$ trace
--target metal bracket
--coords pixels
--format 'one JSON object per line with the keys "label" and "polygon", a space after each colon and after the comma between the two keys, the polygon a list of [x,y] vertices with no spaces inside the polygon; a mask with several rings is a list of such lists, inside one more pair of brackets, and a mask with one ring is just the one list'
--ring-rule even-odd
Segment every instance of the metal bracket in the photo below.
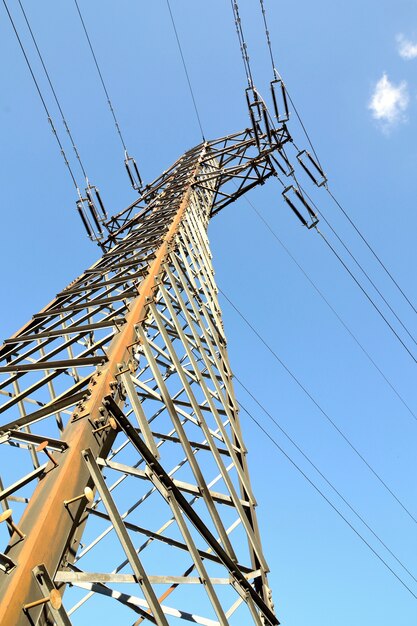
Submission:
{"label": "metal bracket", "polygon": [[[57,594],[58,592],[44,564],[40,564],[33,569],[32,572],[39,587],[43,597],[46,601],[51,598],[51,594]],[[62,604],[52,602],[48,602],[48,608],[57,626],[72,626],[71,622]],[[29,610],[26,607],[26,612]]]}
{"label": "metal bracket", "polygon": [[9,574],[13,569],[16,565],[8,556],[2,553],[0,553],[0,569],[5,572],[3,573]]}

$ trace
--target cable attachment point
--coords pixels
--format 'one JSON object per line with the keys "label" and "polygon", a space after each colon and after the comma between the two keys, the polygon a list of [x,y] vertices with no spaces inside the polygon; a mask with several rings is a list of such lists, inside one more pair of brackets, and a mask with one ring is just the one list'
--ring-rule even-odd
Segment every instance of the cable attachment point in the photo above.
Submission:
{"label": "cable attachment point", "polygon": [[[96,215],[98,220],[102,221],[107,219],[108,216],[98,189],[96,186],[92,185],[87,181],[87,186],[85,190],[87,199],[91,213]],[[101,217],[99,217],[97,209],[97,204],[100,210]]]}
{"label": "cable attachment point", "polygon": [[249,87],[245,89],[245,94],[250,115],[252,110],[251,119],[258,123],[262,120],[262,100],[260,96],[255,87]]}
{"label": "cable attachment point", "polygon": [[289,121],[290,116],[286,91],[285,85],[282,79],[279,77],[270,82],[270,86],[273,105],[275,116],[279,123],[283,123]]}
{"label": "cable attachment point", "polygon": [[258,93],[254,87],[248,87],[245,91],[246,99],[250,118],[254,133],[254,136],[258,147],[260,150],[260,139],[262,134],[262,130],[260,126],[260,123],[262,119],[262,102],[260,98]]}
{"label": "cable attachment point", "polygon": [[132,188],[139,193],[143,192],[142,191],[143,183],[136,162],[134,158],[128,155],[127,151],[125,151],[125,161],[124,159],[125,166]]}
{"label": "cable attachment point", "polygon": [[[319,220],[316,214],[312,208],[308,203],[300,190],[292,185],[291,185],[282,192],[284,199],[303,225],[310,229],[314,228],[317,224]],[[307,219],[303,216],[302,212],[304,212],[307,211],[308,215]],[[289,197],[292,191],[292,198]]]}
{"label": "cable attachment point", "polygon": [[254,86],[246,88],[245,92],[249,113],[253,129],[256,142],[259,149],[261,149],[261,138],[266,137],[269,144],[276,143],[276,131],[271,117],[270,117],[268,109],[264,101]]}
{"label": "cable attachment point", "polygon": [[[85,197],[82,196],[79,190],[78,191],[79,198],[76,203],[77,210],[79,214],[89,238],[93,241],[99,242],[103,236],[103,232],[101,224],[107,217],[107,215],[101,197],[97,188],[88,183],[85,192]],[[101,217],[100,219],[99,214],[95,201],[100,208]]]}

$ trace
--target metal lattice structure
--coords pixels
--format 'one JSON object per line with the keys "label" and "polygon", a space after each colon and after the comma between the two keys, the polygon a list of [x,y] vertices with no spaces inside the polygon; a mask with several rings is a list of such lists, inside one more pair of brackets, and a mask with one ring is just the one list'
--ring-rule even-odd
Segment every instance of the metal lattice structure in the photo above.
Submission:
{"label": "metal lattice structure", "polygon": [[289,138],[285,125],[262,132],[259,124],[253,129],[198,146],[182,156],[168,171],[146,188],[138,201],[103,224],[109,235],[100,242],[104,255],[0,348],[1,490],[0,623],[6,625],[85,624],[91,606],[102,623],[115,624],[115,605],[126,623],[146,621],[160,625],[181,621],[206,625],[277,624],[267,578],[268,566],[263,555],[227,351],[207,235],[210,217],[243,193],[290,166],[282,147]]}

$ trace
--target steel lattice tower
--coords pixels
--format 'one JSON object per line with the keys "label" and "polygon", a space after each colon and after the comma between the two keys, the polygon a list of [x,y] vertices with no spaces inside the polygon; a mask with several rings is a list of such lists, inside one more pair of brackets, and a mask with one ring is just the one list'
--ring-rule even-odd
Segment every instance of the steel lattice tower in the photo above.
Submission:
{"label": "steel lattice tower", "polygon": [[[184,621],[200,624],[277,624],[267,578],[268,567],[262,550],[238,414],[207,235],[209,218],[251,188],[289,166],[282,148],[289,137],[284,123],[277,131],[255,124],[254,128],[195,147],[143,191],[141,199],[105,223],[108,237],[101,242],[104,256],[74,281],[1,347],[0,386],[1,499],[0,622],[4,626],[86,624],[84,608],[93,605],[101,622],[115,624],[114,606],[120,607],[122,619],[116,623],[149,622],[162,625]],[[113,618],[108,622],[104,619],[107,609]]]}

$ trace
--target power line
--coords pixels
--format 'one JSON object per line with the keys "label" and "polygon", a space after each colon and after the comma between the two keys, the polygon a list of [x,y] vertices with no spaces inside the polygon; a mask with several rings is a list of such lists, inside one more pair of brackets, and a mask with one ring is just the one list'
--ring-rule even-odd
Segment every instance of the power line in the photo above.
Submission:
{"label": "power line", "polygon": [[[412,579],[417,583],[417,579],[413,574],[380,537],[334,485],[321,471],[318,467],[266,408],[239,378],[234,372],[233,377],[244,390],[290,442],[329,486],[371,533]],[[239,405],[285,456],[290,462],[337,513],[359,537],[367,546],[390,571],[407,589],[413,596],[417,598],[411,590],[404,582],[389,566],[344,516],[337,507],[333,504],[307,475],[301,469],[288,453],[284,451],[268,432],[264,429],[243,404],[239,400]],[[203,364],[201,356],[195,354],[196,361]],[[179,315],[184,319],[183,314]]]}
{"label": "power line", "polygon": [[[327,192],[337,206],[354,229],[363,242],[393,283],[414,312],[417,313],[416,308],[406,294],[387,267],[348,214],[347,212],[331,191],[327,184],[325,187]],[[276,68],[275,64],[273,51],[264,0],[259,0],[265,28],[265,34],[270,56],[273,73],[275,78],[281,78]],[[285,91],[311,149],[321,169],[323,169],[316,151],[310,136],[298,110],[286,86],[284,86]]]}
{"label": "power line", "polygon": [[246,201],[255,213],[289,257],[295,264],[316,292],[329,308],[362,351],[381,376],[415,420],[417,421],[417,416],[398,391],[393,385],[368,352],[344,321],[318,287],[281,240],[267,221],[252,203],[245,197]]}
{"label": "power line", "polygon": [[243,404],[239,403],[241,407],[249,417],[272,443],[315,490],[327,503],[335,512],[350,528],[378,559],[415,599],[417,599],[417,595],[412,590],[402,579],[379,554],[365,538],[360,533],[353,525],[313,481],[284,450],[272,436]]}
{"label": "power line", "polygon": [[323,171],[321,163],[312,141],[310,136],[300,114],[285,84],[284,88],[289,100],[299,122],[304,134],[311,149],[316,159],[317,163]]}
{"label": "power line", "polygon": [[205,141],[205,138],[201,120],[196,102],[194,93],[191,82],[182,48],[171,7],[169,0],[166,0],[170,16],[178,47],[182,61],[183,68],[185,73],[188,85],[194,108],[197,120],[201,133],[203,141]]}
{"label": "power line", "polygon": [[[298,182],[295,173],[292,171],[291,175],[300,191],[310,202],[315,209],[321,216],[325,222],[348,253],[355,263],[363,273],[374,288],[391,311],[397,320],[414,343],[417,345],[416,341],[372,280],[362,266],[357,260],[323,214],[318,208],[309,195]],[[359,281],[348,267],[341,257],[331,245],[322,232],[315,225],[315,229],[320,235],[332,251],[336,257],[363,293],[385,323],[417,365],[417,360],[391,324]]]}
{"label": "power line", "polygon": [[413,580],[417,583],[417,579],[412,573],[379,536],[358,512],[341,493],[334,485],[321,471],[311,459],[265,407],[236,375],[234,373],[234,377],[238,383],[261,409],[288,440],[308,462],[321,477],[355,515],[359,519],[378,541],[389,553]]}
{"label": "power line", "polygon": [[130,156],[127,150],[126,143],[121,131],[120,125],[118,120],[104,80],[103,75],[98,62],[87,28],[79,7],[77,0],[74,0],[75,5],[92,55],[107,101],[114,123],[116,130],[124,150],[124,165],[132,188],[139,193],[142,193],[143,183],[138,167],[134,158]]}
{"label": "power line", "polygon": [[3,0],[3,4],[6,10],[8,17],[13,29],[23,55],[42,104],[52,131],[58,144],[63,159],[79,197],[81,196],[74,174],[68,160],[62,144],[60,140],[47,106],[39,85],[37,81],[27,55],[8,7],[6,0]]}
{"label": "power line", "polygon": [[166,0],[174,32],[176,39],[182,62],[183,67],[186,77],[188,85],[194,108],[198,124],[202,135],[203,141],[205,141],[204,133],[195,97],[185,59],[183,52],[182,47],[176,26],[169,0]]}
{"label": "power line", "polygon": [[415,363],[417,364],[417,360],[391,324],[360,283],[335,249],[330,243],[323,233],[316,227],[317,232],[321,237],[331,251],[351,277],[356,284],[379,315],[406,351]]}
{"label": "power line", "polygon": [[270,36],[270,33],[267,21],[266,11],[263,0],[259,0],[265,29],[265,33],[269,52],[273,73],[276,78],[278,73],[276,70],[274,58]]}
{"label": "power line", "polygon": [[265,5],[263,0],[259,0],[264,23],[265,33],[274,79],[278,79],[282,81],[282,85],[288,98],[305,135],[309,145],[316,159],[318,165],[323,169],[318,156],[311,139],[296,106],[295,105],[293,100],[276,67],[274,57],[272,44]]}
{"label": "power line", "polygon": [[234,310],[256,336],[260,342],[264,345],[274,358],[285,370],[299,387],[313,403],[320,412],[344,440],[347,444],[386,490],[413,521],[417,525],[417,520],[414,516],[371,465],[329,415],[321,406],[311,393],[307,389],[262,336],[238,308],[224,292],[220,287],[219,291]]}
{"label": "power line", "polygon": [[126,143],[122,134],[118,120],[107,89],[96,55],[94,51],[92,43],[88,33],[87,28],[79,7],[77,0],[74,0],[75,5],[87,40],[99,77],[105,94],[106,96],[108,105],[113,118],[116,130],[122,144],[125,153],[127,153]]}
{"label": "power line", "polygon": [[[417,310],[409,298],[394,277],[375,250],[368,241],[332,192],[327,183],[325,186],[326,191],[336,205],[350,224],[386,274],[415,313],[417,313]],[[305,126],[286,87],[285,88],[288,98],[294,110],[316,160],[321,169],[323,169],[316,151]],[[398,317],[366,273],[361,266],[362,270],[389,307],[395,316]],[[398,320],[402,326],[402,321]],[[415,344],[415,340],[412,338]],[[405,331],[409,334],[407,330]]]}
{"label": "power line", "polygon": [[[387,300],[363,267],[349,249],[324,215],[322,210],[319,210],[320,213],[323,219],[328,226],[346,251],[365,276],[386,305],[389,309],[410,338],[417,347],[417,342],[413,336],[399,317]],[[303,193],[311,200],[307,193],[302,188]]]}
{"label": "power line", "polygon": [[27,15],[20,0],[18,2],[35,47],[47,79],[59,111],[61,115],[63,124],[69,137],[74,151],[84,177],[88,181],[86,172],[79,153],[64,114],[60,103],[53,85],[42,55],[38,46],[37,42],[30,24]]}
{"label": "power line", "polygon": [[[322,213],[321,214],[324,220],[373,287],[415,345],[417,345],[416,340],[402,321],[379,289],[362,266],[348,248]],[[399,341],[417,364],[417,360],[379,308],[333,248],[321,232],[317,229],[328,245],[362,291]],[[353,227],[357,233],[374,256],[387,274],[394,283],[413,310],[417,312],[411,302],[381,260],[332,193],[331,193],[326,184],[326,190]],[[265,27],[265,33],[273,70],[275,77],[279,75],[275,67],[274,58],[264,2],[260,0],[260,4]],[[311,148],[317,160],[318,165],[322,168],[317,154],[311,140],[299,114],[296,109],[292,100],[284,86]],[[292,175],[299,188],[306,196],[310,201],[315,206],[308,194],[302,188],[298,183],[297,179],[293,171]]]}
{"label": "power line", "polygon": [[405,293],[388,269],[381,259],[374,250],[350,217],[349,216],[346,211],[333,194],[328,188],[327,190],[330,196],[362,240],[375,258],[405,299],[416,314],[417,310]]}
{"label": "power line", "polygon": [[237,0],[230,0],[233,13],[234,17],[235,26],[240,47],[242,59],[249,88],[253,88],[254,84],[253,81],[248,52],[248,48],[245,39],[243,31],[242,22],[240,16],[238,4]]}

